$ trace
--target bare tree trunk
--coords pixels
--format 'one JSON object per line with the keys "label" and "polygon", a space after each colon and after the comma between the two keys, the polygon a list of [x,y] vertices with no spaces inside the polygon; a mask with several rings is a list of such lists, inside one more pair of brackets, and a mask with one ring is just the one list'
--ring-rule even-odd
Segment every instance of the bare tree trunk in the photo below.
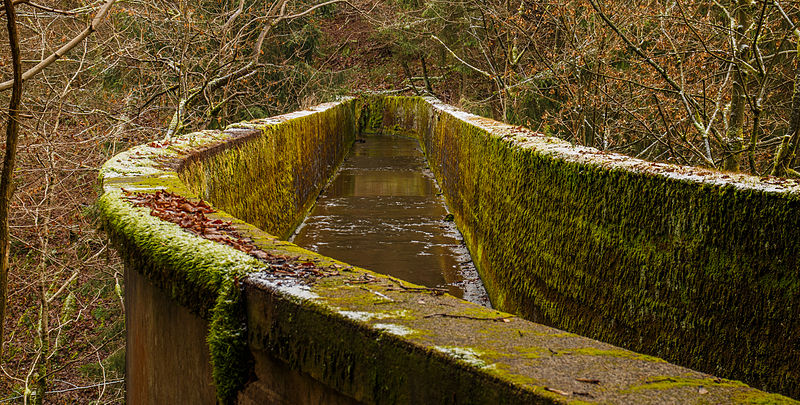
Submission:
{"label": "bare tree trunk", "polygon": [[[747,72],[736,63],[734,70],[730,111],[728,123],[728,130],[724,137],[727,150],[724,158],[723,169],[730,171],[739,171],[740,167],[739,155],[742,151],[744,140],[744,129],[746,98]],[[749,59],[750,50],[745,42],[746,35],[751,22],[751,17],[747,1],[737,0],[732,4],[734,11],[736,26],[736,31],[731,33],[733,37],[732,42],[735,48],[733,52],[736,59],[744,61]]]}
{"label": "bare tree trunk", "polygon": [[3,327],[6,311],[7,289],[10,251],[9,208],[13,193],[12,178],[16,161],[16,152],[18,139],[22,89],[22,69],[18,33],[16,27],[16,13],[11,0],[3,0],[6,12],[8,36],[12,59],[13,77],[12,92],[8,110],[8,122],[6,128],[6,147],[2,171],[0,175],[0,358],[2,358]]}
{"label": "bare tree trunk", "polygon": [[31,401],[33,405],[43,405],[45,394],[47,390],[47,385],[49,369],[50,341],[49,313],[50,309],[48,301],[47,292],[48,285],[45,274],[46,260],[43,256],[40,266],[39,296],[40,304],[40,311],[39,326],[37,332],[37,337],[40,354],[38,364],[35,365],[34,380],[35,393]]}
{"label": "bare tree trunk", "polygon": [[757,167],[755,159],[755,153],[758,140],[760,133],[762,108],[761,110],[760,100],[757,100],[753,109],[752,127],[749,144],[747,148],[748,152],[748,161],[750,168],[750,173],[754,175],[758,175]]}
{"label": "bare tree trunk", "polygon": [[412,89],[417,96],[421,95],[419,91],[414,83],[413,77],[411,73],[407,62],[405,59],[401,58],[400,63],[406,77],[409,82],[409,84]]}
{"label": "bare tree trunk", "polygon": [[737,67],[734,76],[729,119],[725,142],[727,151],[725,153],[723,166],[724,170],[731,171],[739,171],[739,154],[743,146],[743,139],[744,117],[746,101],[746,96],[744,92],[744,85],[745,75],[743,71]]}
{"label": "bare tree trunk", "polygon": [[788,130],[784,137],[776,155],[771,174],[775,176],[785,176],[793,171],[789,166],[794,159],[800,135],[800,65],[797,66],[795,77],[791,111],[792,111]]}
{"label": "bare tree trunk", "polygon": [[433,92],[432,86],[430,82],[429,76],[428,74],[426,61],[424,56],[422,56],[421,59],[421,65],[423,73],[423,78],[426,90],[430,95],[435,96]]}
{"label": "bare tree trunk", "polygon": [[[32,405],[41,405],[45,403],[44,399],[48,384],[50,369],[51,344],[50,311],[50,298],[48,292],[50,288],[50,276],[47,271],[48,263],[47,253],[49,249],[51,213],[47,208],[51,206],[52,173],[54,166],[53,152],[49,144],[46,148],[47,162],[45,177],[44,195],[40,207],[45,207],[43,216],[41,218],[41,228],[37,228],[42,255],[37,267],[39,275],[39,295],[40,307],[39,324],[37,331],[36,343],[39,351],[38,362],[31,367],[35,370],[33,384],[35,390],[31,401]],[[36,208],[36,222],[39,226],[40,209]]]}

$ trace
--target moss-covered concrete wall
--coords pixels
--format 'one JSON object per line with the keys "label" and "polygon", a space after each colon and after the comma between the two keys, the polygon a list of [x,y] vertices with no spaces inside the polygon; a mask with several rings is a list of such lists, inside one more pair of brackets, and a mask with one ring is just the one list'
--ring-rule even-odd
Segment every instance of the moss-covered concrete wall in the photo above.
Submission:
{"label": "moss-covered concrete wall", "polygon": [[237,133],[236,137],[185,160],[179,170],[181,177],[197,195],[223,210],[274,235],[286,238],[299,225],[319,192],[338,166],[355,137],[355,118],[349,104],[315,111],[311,110],[234,125],[228,129]]}
{"label": "moss-covered concrete wall", "polygon": [[[461,116],[420,99],[380,99],[360,98],[219,131],[207,131],[183,136],[168,143],[142,145],[114,157],[100,170],[104,193],[98,202],[108,233],[126,263],[127,270],[145,278],[151,294],[163,294],[161,301],[167,312],[191,313],[197,319],[175,323],[158,321],[169,317],[154,317],[152,322],[135,322],[127,334],[176,336],[183,327],[207,327],[207,351],[195,340],[172,339],[168,342],[187,357],[194,353],[209,360],[216,398],[201,398],[197,402],[250,403],[267,397],[276,403],[463,404],[570,403],[796,403],[790,399],[673,364],[476,305],[433,290],[348,265],[288,243],[218,208],[224,205],[277,234],[283,232],[302,215],[347,148],[354,133],[337,131],[409,129],[421,134],[438,127],[451,113],[456,126]],[[153,215],[150,208],[133,204],[144,194],[162,190],[191,199],[208,198],[218,210],[204,214],[214,223],[229,221],[237,239],[257,247],[257,254],[213,241]],[[128,370],[156,381],[175,381],[169,370],[180,370],[183,358],[128,355]],[[465,170],[443,180],[452,198],[453,185],[466,182],[483,162],[464,160],[463,148],[452,148],[452,159],[434,151],[434,137],[425,137],[425,147],[438,161]],[[144,302],[138,293],[127,298],[127,312],[153,311],[152,300]],[[207,373],[186,374],[175,383],[190,387],[207,383]],[[129,404],[155,400],[150,396],[131,397],[149,388],[128,385]],[[464,232],[474,242],[485,228]],[[461,222],[468,209],[464,202],[456,208]],[[484,190],[464,187],[464,197]],[[143,379],[128,379],[128,384],[142,384]],[[248,199],[257,189],[262,199]],[[479,257],[483,263],[489,255],[485,250]],[[147,364],[151,359],[171,364]],[[394,111],[381,116],[377,111]]]}
{"label": "moss-covered concrete wall", "polygon": [[652,163],[569,144],[563,141],[461,112],[432,100],[380,97],[367,101],[373,111],[382,111],[382,118],[370,120],[374,127],[417,132],[495,306],[524,317],[709,372],[800,397],[800,186],[796,181],[708,171],[704,169]]}

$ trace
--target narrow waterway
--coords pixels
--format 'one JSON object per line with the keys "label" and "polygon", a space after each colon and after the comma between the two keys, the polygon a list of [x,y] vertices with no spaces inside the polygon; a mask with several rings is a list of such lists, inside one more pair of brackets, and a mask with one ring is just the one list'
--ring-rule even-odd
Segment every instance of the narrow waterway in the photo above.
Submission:
{"label": "narrow waterway", "polygon": [[452,221],[446,219],[448,212],[433,175],[428,168],[417,140],[394,135],[373,135],[357,140],[336,176],[320,196],[315,207],[297,231],[292,241],[296,244],[348,263],[429,287],[447,288],[452,295],[488,306],[489,300],[460,234]]}

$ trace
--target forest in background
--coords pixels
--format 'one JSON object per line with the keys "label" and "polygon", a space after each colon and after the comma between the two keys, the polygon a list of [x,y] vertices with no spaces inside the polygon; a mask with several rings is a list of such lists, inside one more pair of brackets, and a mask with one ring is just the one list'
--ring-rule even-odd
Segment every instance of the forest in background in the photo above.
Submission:
{"label": "forest in background", "polygon": [[[9,4],[15,11],[22,71],[32,70],[40,61],[53,60],[23,82],[19,115],[19,144],[9,203],[10,251],[0,365],[0,403],[120,403],[123,399],[124,342],[123,269],[99,226],[93,205],[98,195],[97,169],[109,157],[139,143],[168,140],[174,135],[287,112],[362,91],[432,95],[471,112],[611,152],[618,152],[649,160],[744,172],[759,176],[799,176],[795,153],[800,124],[800,70],[797,65],[800,48],[800,6],[797,2],[742,0],[698,1],[672,0],[629,2],[614,0],[567,0],[560,2],[517,0],[100,0],[4,0],[0,15],[0,130],[7,134],[11,117],[13,59],[7,27]],[[67,53],[58,50],[74,43]]]}

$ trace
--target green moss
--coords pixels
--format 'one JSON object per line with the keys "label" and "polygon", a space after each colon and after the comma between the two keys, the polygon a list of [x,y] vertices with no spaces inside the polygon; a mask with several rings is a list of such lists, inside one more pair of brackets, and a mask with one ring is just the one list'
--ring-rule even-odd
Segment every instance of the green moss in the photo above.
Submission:
{"label": "green moss", "polygon": [[[797,387],[797,338],[769,339],[785,320],[797,320],[798,258],[792,253],[800,223],[795,213],[800,206],[796,194],[760,190],[749,186],[725,187],[707,182],[671,178],[632,168],[593,152],[583,155],[559,140],[520,135],[518,129],[450,110],[424,98],[367,96],[317,111],[235,125],[252,132],[210,131],[187,137],[166,148],[139,147],[114,158],[101,172],[106,193],[98,203],[110,234],[126,261],[169,295],[210,322],[209,341],[221,403],[231,400],[249,372],[241,298],[233,280],[266,265],[243,253],[193,236],[121,200],[120,188],[162,188],[204,198],[225,210],[219,217],[240,218],[278,236],[286,235],[303,217],[358,132],[402,131],[419,138],[496,307],[536,320],[707,369],[724,369],[787,391]],[[278,358],[320,380],[379,403],[414,402],[403,375],[410,369],[422,369],[447,381],[441,388],[469,386],[475,403],[512,401],[505,384],[526,379],[496,370],[492,359],[502,358],[500,335],[513,330],[498,321],[483,326],[487,334],[473,334],[482,344],[433,344],[445,332],[415,309],[416,304],[393,302],[369,291],[346,292],[342,277],[319,280],[315,292],[330,291],[324,303],[279,295],[264,331],[248,331]],[[318,257],[322,263],[341,264],[255,231],[247,234],[263,245],[298,257]],[[573,358],[608,356],[657,364],[658,359],[622,350],[568,349]],[[576,335],[527,329],[523,335],[574,347]],[[522,395],[530,400],[563,402],[571,399],[532,386]],[[552,352],[534,345],[513,347],[516,355],[532,360]],[[485,319],[501,314],[473,307],[461,307],[452,313]],[[332,305],[344,312],[378,314],[365,322],[332,310]],[[486,374],[475,375],[476,365],[466,360],[481,361]],[[385,294],[384,286],[367,285],[366,289]],[[674,380],[685,385],[698,379]]]}
{"label": "green moss", "polygon": [[[122,192],[118,191],[107,191],[98,202],[101,214],[106,222],[105,226],[122,255],[137,264],[141,264],[140,270],[175,299],[201,315],[206,314],[212,306],[224,278],[230,275],[241,274],[254,269],[263,269],[265,265],[249,255],[234,250],[188,233],[178,226],[151,216],[148,209],[133,207],[121,198]],[[183,251],[194,251],[196,255],[184,255]]]}
{"label": "green moss", "polygon": [[559,353],[561,355],[576,355],[599,356],[607,356],[625,358],[656,363],[667,363],[662,359],[633,352],[625,350],[607,350],[587,347],[587,348],[570,349]]}
{"label": "green moss", "polygon": [[[249,255],[187,233],[177,225],[162,221],[150,215],[147,209],[133,207],[123,199],[121,189],[132,191],[147,191],[163,189],[191,197],[197,196],[217,198],[215,205],[230,203],[231,209],[240,210],[253,200],[227,193],[228,188],[215,181],[218,175],[228,173],[235,178],[246,180],[239,170],[250,165],[250,176],[265,162],[276,180],[267,186],[281,185],[273,195],[277,200],[267,200],[268,209],[283,209],[268,222],[279,232],[295,225],[313,201],[319,188],[333,171],[353,136],[352,119],[348,105],[340,105],[325,111],[301,117],[278,126],[258,126],[264,136],[239,148],[228,148],[224,142],[235,133],[208,131],[180,138],[167,148],[140,146],[117,156],[105,165],[100,174],[105,192],[97,203],[107,230],[125,259],[174,299],[209,321],[210,328],[208,338],[213,366],[213,375],[220,403],[230,403],[249,376],[251,364],[247,347],[243,305],[233,281],[251,271],[265,270],[267,266]],[[335,135],[338,140],[333,147],[323,147],[328,160],[315,161],[306,157],[321,152],[314,144],[324,145],[328,140],[316,139],[309,134]],[[272,155],[290,160],[274,160],[258,154],[246,155],[266,144],[292,148],[289,152],[265,148]],[[202,153],[204,158],[191,160],[183,165],[180,178],[170,167],[179,167],[181,159],[192,154]],[[253,192],[252,188],[240,182],[240,191]],[[229,215],[221,211],[217,215],[224,218]],[[262,181],[269,178],[255,176],[256,180]]]}
{"label": "green moss", "polygon": [[180,176],[195,193],[236,217],[254,225],[267,232],[282,238],[288,237],[301,221],[312,206],[319,192],[335,171],[355,137],[356,124],[351,102],[346,102],[309,114],[299,115],[288,120],[278,118],[237,125],[237,128],[251,129],[261,132],[249,136],[246,142],[240,142],[211,150],[201,159],[191,160],[181,168]]}
{"label": "green moss", "polygon": [[519,346],[514,348],[515,352],[519,353],[523,357],[529,359],[538,359],[543,355],[548,353],[550,351],[545,349],[537,347],[523,347]]}
{"label": "green moss", "polygon": [[761,404],[765,405],[770,404],[780,405],[789,404],[795,404],[798,402],[780,395],[754,391],[752,392],[746,393],[737,397],[736,400],[744,404]]}
{"label": "green moss", "polygon": [[361,133],[369,133],[378,132],[382,129],[384,110],[382,97],[362,97],[357,100],[355,104],[355,110],[357,114],[358,132]]}
{"label": "green moss", "polygon": [[484,319],[508,318],[512,317],[512,315],[504,312],[496,311],[489,312],[484,309],[486,308],[478,307],[468,307],[462,309],[453,315],[470,317],[474,317]]}
{"label": "green moss", "polygon": [[630,387],[622,392],[635,392],[645,390],[660,390],[671,389],[679,387],[746,387],[746,385],[736,381],[708,378],[702,379],[677,377],[673,376],[664,376],[662,377],[651,377],[643,384]]}
{"label": "green moss", "polygon": [[417,134],[492,301],[492,306],[524,317],[709,372],[724,370],[726,376],[800,396],[800,369],[790,365],[800,363],[800,333],[786,333],[785,325],[800,323],[800,298],[790,292],[800,290],[800,261],[794,241],[800,238],[800,196],[798,185],[772,186],[757,178],[655,164],[574,147],[554,138],[538,137],[523,130],[429,104],[423,99],[384,97],[381,122],[384,128],[402,128]]}
{"label": "green moss", "polygon": [[[190,234],[178,226],[150,215],[147,209],[135,208],[121,198],[121,191],[107,191],[98,202],[108,230],[118,249],[128,263],[135,263],[135,268],[163,290],[173,299],[210,321],[209,341],[217,392],[222,403],[230,403],[236,390],[245,383],[249,372],[247,358],[248,353],[242,322],[242,307],[233,281],[249,272],[266,269],[266,265],[247,254]],[[183,252],[193,252],[189,256]]]}
{"label": "green moss", "polygon": [[[251,330],[251,342],[257,347],[269,348],[272,355],[288,364],[294,369],[301,370],[316,379],[364,403],[385,404],[412,403],[459,403],[470,404],[553,403],[549,396],[531,388],[511,388],[508,381],[488,373],[476,373],[476,369],[495,370],[480,360],[478,351],[464,347],[443,345],[437,348],[413,344],[408,335],[392,333],[382,328],[365,327],[363,322],[346,317],[344,323],[340,314],[328,309],[338,301],[329,299],[328,294],[360,293],[360,287],[341,287],[344,292],[332,286],[324,288],[314,286],[321,297],[312,301],[298,303],[279,295],[260,296],[270,294],[262,290],[248,291],[248,296],[259,302],[270,300],[270,312],[254,310],[253,314],[264,314],[264,318],[253,322],[257,327]],[[431,380],[420,381],[416,375],[423,375]],[[414,376],[408,375],[411,369]]]}
{"label": "green moss", "polygon": [[230,279],[224,284],[217,298],[216,304],[212,312],[209,333],[207,338],[210,349],[211,360],[213,368],[213,377],[220,404],[231,404],[235,402],[236,394],[242,389],[252,373],[253,362],[252,355],[247,345],[247,330],[245,306],[240,288]]}
{"label": "green moss", "polygon": [[556,333],[549,336],[556,337],[567,338],[571,337],[575,337],[580,336],[573,333],[565,332],[559,332],[561,333]]}

